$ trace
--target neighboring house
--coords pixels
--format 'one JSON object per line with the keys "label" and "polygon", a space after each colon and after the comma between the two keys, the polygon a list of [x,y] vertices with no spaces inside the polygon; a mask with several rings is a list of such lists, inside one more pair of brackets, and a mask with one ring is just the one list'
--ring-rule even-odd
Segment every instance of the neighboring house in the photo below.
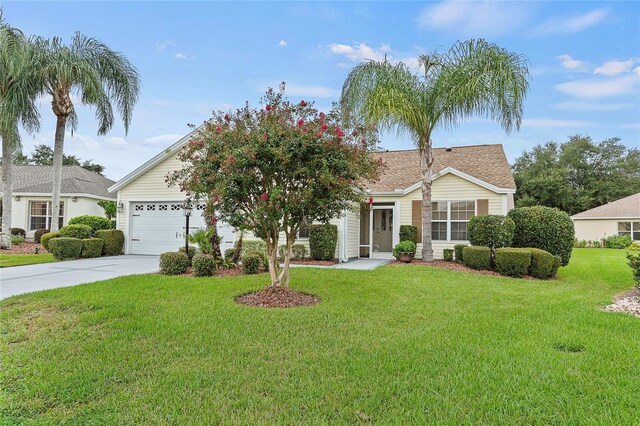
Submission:
{"label": "neighboring house", "polygon": [[[32,239],[35,231],[39,229],[50,229],[52,208],[51,204],[53,172],[52,166],[38,165],[30,165],[24,166],[14,165],[14,183],[12,209],[12,228],[21,228],[27,231],[27,239]],[[59,226],[64,226],[71,218],[82,215],[93,215],[104,216],[104,210],[96,203],[101,200],[115,201],[115,197],[107,189],[115,182],[94,172],[86,170],[79,166],[63,166],[62,171],[61,198]]]}
{"label": "neighboring house", "polygon": [[574,222],[576,238],[579,240],[589,240],[598,241],[612,235],[629,235],[634,241],[640,241],[640,193],[632,195],[583,212],[576,214],[571,217]]}
{"label": "neighboring house", "polygon": [[[433,217],[433,245],[436,258],[442,258],[442,248],[449,248],[458,243],[467,243],[467,223],[472,216],[482,214],[506,214],[513,206],[513,195],[516,188],[502,145],[495,144],[448,148],[434,148]],[[358,257],[371,257],[390,258],[393,246],[399,242],[399,226],[405,224],[421,226],[421,189],[418,150],[378,152],[386,163],[388,169],[377,182],[371,184],[367,193],[363,195],[363,201],[372,198],[372,205],[356,206],[353,211],[347,211],[331,222],[338,226],[339,234],[336,257],[342,261]],[[182,168],[176,154],[191,138],[187,135],[113,185],[109,190],[117,193],[118,212],[117,227],[126,233],[125,252],[135,254],[157,254],[167,251],[174,251],[184,243],[186,229],[182,206],[185,196],[177,187],[167,187],[165,178],[168,173]],[[231,247],[235,239],[234,229],[218,221],[218,230],[222,238],[222,249]],[[190,231],[205,226],[201,213],[205,203],[198,203],[190,219]],[[299,242],[306,243],[308,236],[307,230],[302,230]],[[420,256],[421,244],[416,255]]]}

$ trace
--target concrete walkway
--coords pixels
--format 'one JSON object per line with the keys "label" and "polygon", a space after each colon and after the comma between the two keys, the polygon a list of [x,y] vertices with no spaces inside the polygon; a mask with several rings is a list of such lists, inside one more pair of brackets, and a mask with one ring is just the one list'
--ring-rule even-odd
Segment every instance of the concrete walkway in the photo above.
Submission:
{"label": "concrete walkway", "polygon": [[153,273],[158,271],[159,263],[159,256],[123,255],[121,256],[105,257],[31,265],[10,267],[0,269],[0,299],[4,299],[14,295],[49,289],[71,286],[135,274]]}
{"label": "concrete walkway", "polygon": [[343,263],[339,263],[334,265],[329,266],[319,265],[295,264],[289,265],[292,267],[310,267],[314,268],[337,269],[362,270],[372,270],[376,268],[384,265],[392,261],[394,259],[352,259],[347,262]]}

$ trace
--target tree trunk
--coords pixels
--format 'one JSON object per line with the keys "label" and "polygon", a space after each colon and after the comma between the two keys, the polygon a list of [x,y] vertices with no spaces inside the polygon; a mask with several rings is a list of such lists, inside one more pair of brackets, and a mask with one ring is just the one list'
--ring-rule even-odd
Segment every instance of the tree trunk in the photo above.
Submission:
{"label": "tree trunk", "polygon": [[279,286],[280,282],[277,271],[277,264],[278,260],[277,258],[278,240],[277,235],[274,239],[269,237],[265,240],[266,244],[266,249],[267,253],[269,270],[271,281],[270,286]]}
{"label": "tree trunk", "polygon": [[232,258],[233,263],[236,264],[241,260],[242,249],[243,241],[244,231],[240,231],[240,236],[236,243],[236,247]]}
{"label": "tree trunk", "polygon": [[67,116],[57,116],[54,150],[53,163],[52,202],[51,221],[49,230],[53,232],[58,230],[58,226],[60,206],[60,197],[62,174],[64,140]]}
{"label": "tree trunk", "polygon": [[420,154],[420,165],[422,181],[422,261],[433,261],[432,237],[431,233],[432,209],[431,193],[432,187],[432,174],[433,159],[432,150],[429,138],[428,137],[425,143],[421,143]]}
{"label": "tree trunk", "polygon": [[289,271],[291,256],[291,248],[295,240],[287,233],[286,240],[286,247],[284,261],[283,265],[283,269],[279,277],[280,284],[284,287],[289,287]]}
{"label": "tree trunk", "polygon": [[7,248],[11,248],[11,235],[12,201],[13,179],[13,147],[9,139],[4,135],[2,135],[2,208],[2,240],[0,245]]}

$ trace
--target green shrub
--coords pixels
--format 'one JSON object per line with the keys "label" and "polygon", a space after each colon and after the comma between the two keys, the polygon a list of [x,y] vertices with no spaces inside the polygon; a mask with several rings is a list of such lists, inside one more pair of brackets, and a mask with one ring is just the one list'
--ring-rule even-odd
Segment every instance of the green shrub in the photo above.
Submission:
{"label": "green shrub", "polygon": [[78,259],[81,255],[83,243],[81,239],[70,237],[58,237],[50,240],[48,246],[49,246],[48,251],[58,260],[65,260]]}
{"label": "green shrub", "polygon": [[48,229],[39,229],[35,231],[34,235],[34,239],[35,243],[41,243],[41,239],[42,235],[43,235],[50,232]]}
{"label": "green shrub", "polygon": [[229,248],[224,251],[224,259],[227,260],[227,259],[231,260],[233,257],[235,253],[236,249],[234,248]]}
{"label": "green shrub", "polygon": [[562,265],[562,259],[559,255],[555,255],[553,256],[554,260],[553,266],[550,275],[550,277],[556,277],[559,269]]}
{"label": "green shrub", "polygon": [[461,263],[463,263],[463,248],[468,246],[465,244],[456,244],[455,246],[454,244],[455,261]]}
{"label": "green shrub", "polygon": [[454,249],[450,249],[446,248],[444,249],[443,250],[443,257],[445,261],[449,261],[450,262],[454,260]]}
{"label": "green shrub", "polygon": [[120,255],[123,249],[125,240],[123,231],[111,229],[109,230],[102,230],[96,231],[96,237],[104,240],[103,255],[107,256],[111,256]]}
{"label": "green shrub", "polygon": [[188,257],[185,253],[177,252],[165,252],[160,255],[160,273],[164,275],[177,275],[182,274],[186,272],[189,265],[189,261]]}
{"label": "green shrub", "polygon": [[411,241],[415,244],[419,243],[418,242],[418,227],[413,225],[400,225],[399,231],[399,235],[400,241]]}
{"label": "green shrub", "polygon": [[626,247],[627,250],[634,251],[640,251],[640,243],[635,241],[630,244],[630,245]]}
{"label": "green shrub", "polygon": [[255,240],[244,240],[242,246],[242,250],[241,257],[250,252],[255,252],[262,253],[266,258],[266,244],[264,240],[257,239]]}
{"label": "green shrub", "polygon": [[575,235],[574,225],[568,214],[558,209],[541,206],[514,208],[506,215],[515,222],[514,236],[512,246],[517,247],[530,247],[542,249],[552,254],[561,256],[563,267],[568,264],[571,256]]}
{"label": "green shrub", "polygon": [[25,239],[22,235],[18,234],[11,236],[11,244],[14,245],[19,245],[25,241]]}
{"label": "green shrub", "polygon": [[45,250],[49,251],[49,243],[51,240],[56,238],[61,237],[61,235],[59,231],[56,231],[52,232],[46,233],[41,236],[40,241]]}
{"label": "green shrub", "polygon": [[513,241],[515,224],[511,219],[501,215],[483,215],[472,217],[468,225],[468,234],[471,245],[489,247],[492,249],[503,247],[509,247]]}
{"label": "green shrub", "polygon": [[479,246],[467,246],[463,248],[463,261],[464,265],[473,269],[491,269],[491,250],[489,247]]}
{"label": "green shrub", "polygon": [[261,253],[255,252],[248,252],[242,256],[241,264],[243,273],[246,274],[257,274],[264,265],[264,261]]}
{"label": "green shrub", "polygon": [[393,248],[392,253],[394,257],[398,260],[401,254],[408,254],[413,258],[415,254],[416,250],[416,245],[413,241],[405,240],[406,241],[401,241]]}
{"label": "green shrub", "polygon": [[68,225],[86,225],[90,227],[94,233],[99,230],[105,230],[112,229],[111,222],[110,220],[104,217],[91,215],[81,215],[73,218],[69,220]]}
{"label": "green shrub", "polygon": [[193,257],[192,261],[193,275],[198,277],[207,276],[211,276],[215,274],[217,266],[216,260],[215,256],[208,254],[198,254]]}
{"label": "green shrub", "polygon": [[85,258],[89,258],[100,257],[102,253],[104,242],[101,238],[90,238],[81,240],[82,242],[82,246],[81,257]]}
{"label": "green shrub", "polygon": [[10,232],[12,236],[17,235],[19,235],[23,237],[24,238],[26,238],[26,232],[24,229],[20,228],[11,228]]}
{"label": "green shrub", "polygon": [[530,249],[526,248],[499,248],[495,250],[495,263],[497,272],[503,275],[518,277],[521,277],[527,274],[531,261],[532,255]]}
{"label": "green shrub", "polygon": [[604,241],[604,247],[612,249],[624,249],[628,247],[632,242],[631,236],[625,235],[613,235],[608,237]]}
{"label": "green shrub", "polygon": [[331,260],[335,258],[335,253],[337,242],[338,233],[337,226],[332,224],[317,224],[313,225],[310,225],[309,240],[310,256],[316,260]]}
{"label": "green shrub", "polygon": [[528,272],[530,276],[541,279],[545,279],[551,277],[554,265],[554,256],[548,252],[544,250],[535,248],[529,248],[531,255],[531,262]]}
{"label": "green shrub", "polygon": [[[186,253],[188,257],[189,263],[190,266],[195,255],[199,254],[199,250],[195,247],[193,246],[189,246],[189,249],[187,253]],[[179,247],[178,252],[185,253],[185,248],[186,247],[183,246]]]}
{"label": "green shrub", "polygon": [[307,249],[305,245],[301,244],[293,244],[291,248],[292,252],[292,258],[296,260],[300,260],[304,259],[307,255]]}
{"label": "green shrub", "polygon": [[84,239],[91,238],[94,232],[91,227],[87,225],[83,225],[79,224],[75,225],[67,225],[60,229],[60,233],[62,237],[76,238],[80,239]]}
{"label": "green shrub", "polygon": [[627,258],[629,262],[628,263],[631,268],[633,272],[633,277],[636,288],[640,289],[640,254],[627,253]]}
{"label": "green shrub", "polygon": [[286,250],[286,245],[280,245],[278,248],[278,259],[283,259],[285,258]]}

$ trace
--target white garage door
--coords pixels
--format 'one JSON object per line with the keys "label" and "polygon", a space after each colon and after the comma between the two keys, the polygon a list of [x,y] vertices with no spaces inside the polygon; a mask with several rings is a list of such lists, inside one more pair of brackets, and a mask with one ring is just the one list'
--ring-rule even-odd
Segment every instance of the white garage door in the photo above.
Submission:
{"label": "white garage door", "polygon": [[[184,229],[186,224],[181,202],[147,202],[131,203],[132,216],[130,224],[131,254],[138,254],[158,255],[164,252],[175,251],[184,246],[186,232],[192,232],[196,230],[207,228],[202,214],[205,204],[199,204],[193,208],[189,223],[189,230]],[[217,227],[219,235],[222,236],[221,251],[233,246],[235,235],[233,229],[225,223],[218,222]]]}

